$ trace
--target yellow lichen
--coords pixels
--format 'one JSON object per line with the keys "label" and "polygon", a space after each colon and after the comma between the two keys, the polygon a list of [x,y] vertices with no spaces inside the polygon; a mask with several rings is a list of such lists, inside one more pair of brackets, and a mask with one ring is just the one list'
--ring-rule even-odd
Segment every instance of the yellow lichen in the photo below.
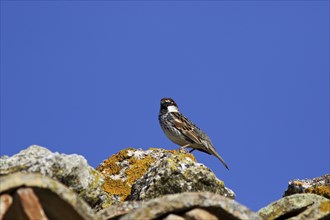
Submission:
{"label": "yellow lichen", "polygon": [[103,161],[103,163],[98,166],[97,169],[100,172],[107,175],[115,175],[120,173],[121,167],[117,165],[117,162],[120,162],[128,158],[129,158],[128,153],[129,150],[134,150],[134,148],[128,148],[123,150],[118,153],[113,155],[107,159]]}
{"label": "yellow lichen", "polygon": [[223,187],[225,187],[224,182],[220,180],[218,180],[219,184]]}
{"label": "yellow lichen", "polygon": [[330,212],[330,202],[328,201],[322,201],[319,208],[320,208],[320,211],[325,212]]}
{"label": "yellow lichen", "polygon": [[156,160],[149,155],[144,158],[138,159],[137,159],[133,157],[129,159],[130,166],[125,172],[127,175],[128,180],[127,180],[130,185],[132,184],[138,179],[144,175],[151,165],[151,164]]}
{"label": "yellow lichen", "polygon": [[[118,153],[113,155],[102,163],[97,169],[99,171],[106,175],[105,183],[103,185],[103,190],[113,195],[118,195],[123,202],[127,196],[129,196],[131,192],[131,188],[132,184],[144,174],[155,160],[149,155],[144,158],[139,159],[128,155],[128,150],[134,150],[132,147],[127,149],[123,150]],[[109,176],[119,174],[120,170],[126,169],[117,165],[124,160],[128,160],[130,166],[125,171],[126,176],[127,174],[127,179],[125,180],[120,179],[116,180],[113,179]]]}
{"label": "yellow lichen", "polygon": [[330,186],[319,186],[315,187],[311,187],[306,189],[307,194],[308,193],[312,193],[320,195],[326,198],[330,199]]}
{"label": "yellow lichen", "polygon": [[[103,163],[98,166],[97,169],[100,172],[105,176],[105,181],[103,185],[103,189],[110,194],[120,196],[120,198],[123,202],[131,192],[131,187],[134,182],[145,174],[150,167],[153,162],[154,164],[155,159],[149,155],[143,158],[139,158],[128,156],[128,151],[135,151],[135,148],[127,148],[114,155],[103,161]],[[188,157],[194,161],[196,161],[195,157],[189,153],[183,153],[177,150],[165,150],[154,148],[150,148],[149,150],[169,152],[178,156],[177,159],[184,160]],[[124,173],[128,176],[126,180],[118,179],[114,180],[109,176],[119,174],[122,169],[126,169]],[[129,164],[128,168],[121,167],[119,163],[125,160],[128,160]],[[173,162],[169,157],[169,163],[172,164]]]}
{"label": "yellow lichen", "polygon": [[107,201],[107,202],[102,204],[102,209],[105,209],[113,205],[113,202],[109,201]]}
{"label": "yellow lichen", "polygon": [[103,190],[113,195],[118,195],[125,198],[130,194],[131,190],[130,186],[126,182],[119,179],[117,180],[112,179],[108,177],[107,177],[105,182],[103,185]]}

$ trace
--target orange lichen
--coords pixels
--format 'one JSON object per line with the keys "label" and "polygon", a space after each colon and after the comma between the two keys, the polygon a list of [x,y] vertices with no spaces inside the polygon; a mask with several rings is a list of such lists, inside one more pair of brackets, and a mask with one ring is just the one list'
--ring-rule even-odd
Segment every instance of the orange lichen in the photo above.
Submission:
{"label": "orange lichen", "polygon": [[[127,196],[129,196],[131,192],[131,188],[132,184],[144,174],[155,160],[149,155],[143,158],[139,159],[135,157],[128,156],[128,150],[136,151],[132,148],[127,149],[123,150],[118,153],[113,155],[102,163],[102,164],[96,169],[106,175],[104,186],[103,184],[103,190],[113,195],[118,195],[123,202]],[[115,180],[109,176],[114,175],[121,173],[119,171],[126,168],[117,165],[124,160],[128,160],[129,166],[125,171],[127,178],[126,180],[122,179],[117,179]]]}
{"label": "orange lichen", "polygon": [[320,211],[325,212],[330,212],[330,202],[328,201],[322,201],[320,205]]}
{"label": "orange lichen", "polygon": [[100,172],[107,175],[114,175],[119,174],[120,170],[122,169],[121,167],[117,165],[117,163],[129,158],[128,153],[129,150],[136,150],[133,148],[128,148],[123,150],[118,153],[113,155],[107,159],[103,161],[103,163],[98,166],[97,169]]}
{"label": "orange lichen", "polygon": [[304,184],[300,181],[293,181],[293,184],[298,186],[302,186]]}
{"label": "orange lichen", "polygon": [[126,182],[119,179],[117,180],[112,179],[108,177],[107,177],[103,186],[104,191],[105,191],[113,195],[117,195],[121,196],[122,200],[128,196],[129,194],[130,196],[131,188]]}
{"label": "orange lichen", "polygon": [[318,186],[314,187],[311,187],[306,189],[307,194],[308,193],[312,193],[320,195],[326,198],[330,199],[330,186]]}
{"label": "orange lichen", "polygon": [[127,175],[128,180],[128,184],[133,184],[136,180],[140,178],[144,175],[151,165],[151,164],[156,160],[149,155],[144,158],[138,159],[137,159],[133,157],[129,159],[130,166],[125,172]]}
{"label": "orange lichen", "polygon": [[[105,181],[103,185],[103,190],[113,195],[118,195],[121,201],[123,201],[130,195],[131,191],[132,184],[138,179],[142,177],[156,160],[150,154],[144,157],[138,158],[131,155],[128,155],[128,151],[137,151],[133,148],[127,148],[113,155],[107,159],[102,162],[96,169],[100,172],[105,176]],[[167,150],[155,148],[151,148],[148,150],[153,150],[157,152],[164,152],[174,154],[178,156],[181,161],[188,157],[194,161],[196,161],[195,157],[189,153],[180,152],[179,150]],[[121,173],[122,176],[121,170],[125,171],[126,177],[118,179],[114,179],[112,176]],[[128,160],[129,166],[125,167],[120,166],[120,162],[125,161],[123,160]]]}

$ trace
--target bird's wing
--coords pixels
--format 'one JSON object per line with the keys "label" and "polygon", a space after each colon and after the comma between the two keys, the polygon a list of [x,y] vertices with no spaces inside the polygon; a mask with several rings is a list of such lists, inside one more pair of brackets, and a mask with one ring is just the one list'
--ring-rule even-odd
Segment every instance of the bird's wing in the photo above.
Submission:
{"label": "bird's wing", "polygon": [[206,153],[211,154],[217,157],[228,170],[229,170],[228,166],[227,165],[220,155],[218,154],[207,135],[197,127],[189,120],[179,112],[171,112],[172,115],[171,122],[184,136],[190,140],[190,142],[200,145],[203,145],[203,148],[199,148],[197,149]]}
{"label": "bird's wing", "polygon": [[172,122],[179,131],[191,141],[197,144],[202,144],[198,134],[195,129],[197,127],[191,123],[186,117],[181,114],[177,112],[172,112]]}

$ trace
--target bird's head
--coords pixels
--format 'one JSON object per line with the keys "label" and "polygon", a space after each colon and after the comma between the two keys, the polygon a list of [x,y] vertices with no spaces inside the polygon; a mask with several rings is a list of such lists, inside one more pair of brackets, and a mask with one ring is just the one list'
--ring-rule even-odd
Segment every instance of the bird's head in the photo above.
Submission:
{"label": "bird's head", "polygon": [[160,102],[160,107],[161,111],[163,110],[167,110],[169,112],[178,112],[178,107],[176,103],[173,99],[169,98],[162,98]]}

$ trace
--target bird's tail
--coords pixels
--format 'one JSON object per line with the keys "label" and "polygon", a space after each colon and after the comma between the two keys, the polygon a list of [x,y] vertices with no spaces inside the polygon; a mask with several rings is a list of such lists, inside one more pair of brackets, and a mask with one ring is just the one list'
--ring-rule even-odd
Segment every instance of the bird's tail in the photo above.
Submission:
{"label": "bird's tail", "polygon": [[212,144],[208,143],[206,143],[206,145],[209,151],[209,153],[217,157],[225,167],[229,170],[229,168],[225,161],[223,159],[217,152],[213,146]]}

